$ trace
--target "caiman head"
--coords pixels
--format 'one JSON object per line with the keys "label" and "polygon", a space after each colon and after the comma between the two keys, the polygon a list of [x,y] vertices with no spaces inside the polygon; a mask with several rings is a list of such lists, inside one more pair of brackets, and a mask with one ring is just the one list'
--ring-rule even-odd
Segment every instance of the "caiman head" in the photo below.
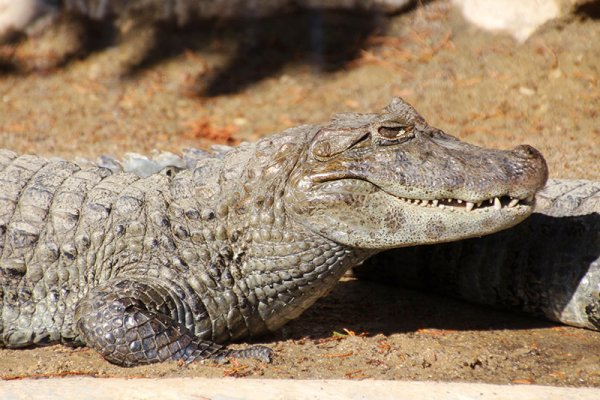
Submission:
{"label": "caiman head", "polygon": [[465,143],[431,126],[408,104],[399,98],[395,98],[381,114],[340,114],[317,132],[289,177],[284,199],[287,213],[307,228],[334,241],[353,247],[379,249],[449,241],[489,234],[515,225],[533,212],[534,196],[545,184],[548,174],[546,162],[537,150],[525,144],[508,151],[486,149]]}

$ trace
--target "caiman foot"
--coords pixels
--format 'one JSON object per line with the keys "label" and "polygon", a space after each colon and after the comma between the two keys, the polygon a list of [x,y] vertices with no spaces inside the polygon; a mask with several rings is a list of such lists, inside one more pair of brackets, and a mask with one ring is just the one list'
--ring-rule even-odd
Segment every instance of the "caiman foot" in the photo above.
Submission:
{"label": "caiman foot", "polygon": [[211,359],[220,363],[225,362],[231,358],[252,358],[267,363],[271,363],[274,352],[270,348],[263,346],[254,346],[238,350],[232,350],[220,347],[220,346],[211,342],[201,341],[195,340],[190,343],[181,351],[173,355],[172,359],[185,361],[186,365],[198,360],[207,359]]}
{"label": "caiman foot", "polygon": [[181,360],[188,364],[195,360],[208,359],[224,360],[230,358],[254,358],[264,362],[271,362],[273,351],[265,346],[255,346],[239,350],[224,349],[220,344],[198,338],[180,322],[173,319],[171,309],[183,308],[176,306],[177,297],[171,295],[162,285],[128,281],[124,280],[97,287],[90,291],[77,307],[75,319],[82,340],[89,346],[101,353],[105,359],[115,364],[127,367],[170,360]]}

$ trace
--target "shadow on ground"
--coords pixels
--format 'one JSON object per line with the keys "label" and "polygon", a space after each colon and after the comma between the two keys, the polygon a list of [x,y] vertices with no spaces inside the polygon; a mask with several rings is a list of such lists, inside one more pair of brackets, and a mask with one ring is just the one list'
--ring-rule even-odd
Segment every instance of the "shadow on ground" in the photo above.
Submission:
{"label": "shadow on ground", "polygon": [[597,0],[585,2],[581,4],[576,7],[575,14],[581,17],[585,18],[596,19],[600,19],[600,1]]}
{"label": "shadow on ground", "polygon": [[338,283],[329,296],[321,299],[297,320],[291,322],[281,333],[284,339],[299,339],[305,337],[319,339],[331,337],[334,331],[343,333],[345,329],[370,336],[381,334],[386,335],[415,332],[428,329],[459,331],[514,330],[550,327],[556,324],[522,314],[476,305],[446,297],[399,287],[394,287],[373,282],[350,279]]}
{"label": "shadow on ground", "polygon": [[[226,53],[227,62],[196,78],[197,94],[209,97],[234,93],[281,71],[285,66],[297,64],[310,65],[316,72],[333,72],[339,70],[358,57],[363,49],[368,46],[367,40],[371,36],[385,31],[388,19],[384,14],[378,12],[334,10],[302,10],[294,12],[283,12],[261,18],[241,18],[222,20],[197,20],[183,28],[167,23],[134,21],[125,28],[121,22],[119,29],[115,20],[95,21],[79,16],[63,15],[43,34],[48,35],[51,30],[70,30],[77,43],[72,43],[58,55],[46,69],[63,68],[76,61],[143,36],[136,55],[125,67],[122,78],[133,78],[156,65],[189,52],[199,53],[207,51]],[[11,51],[2,51],[0,55],[0,74],[21,74],[31,72],[12,57]],[[7,46],[15,46],[27,39],[17,35]]]}

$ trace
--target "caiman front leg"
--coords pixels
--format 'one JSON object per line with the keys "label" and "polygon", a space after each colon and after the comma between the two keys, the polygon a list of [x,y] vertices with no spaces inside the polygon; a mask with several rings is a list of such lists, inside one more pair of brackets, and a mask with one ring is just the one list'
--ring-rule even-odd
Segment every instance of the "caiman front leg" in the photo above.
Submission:
{"label": "caiman front leg", "polygon": [[[271,362],[272,350],[263,346],[255,346],[240,350],[229,350],[214,342],[198,338],[180,319],[185,320],[185,313],[190,311],[178,296],[163,285],[153,282],[144,283],[137,280],[110,281],[90,290],[86,297],[78,305],[75,316],[76,325],[81,338],[87,346],[94,348],[106,359],[115,364],[127,367],[170,360],[182,360],[189,363],[197,359],[254,358],[267,362]],[[202,318],[210,318],[205,312],[200,314]]]}

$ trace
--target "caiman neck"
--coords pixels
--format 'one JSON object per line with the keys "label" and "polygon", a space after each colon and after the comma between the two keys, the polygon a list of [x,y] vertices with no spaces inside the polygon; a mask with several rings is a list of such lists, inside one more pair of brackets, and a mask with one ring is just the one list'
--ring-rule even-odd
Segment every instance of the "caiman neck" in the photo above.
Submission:
{"label": "caiman neck", "polygon": [[319,298],[328,293],[347,269],[371,255],[371,251],[356,249],[335,242],[314,233],[286,217],[283,208],[279,206],[281,199],[275,199],[272,209],[258,211],[252,217],[243,242],[246,247],[244,261],[240,266],[239,274],[241,286],[245,286],[249,302],[256,307],[267,329],[273,331],[298,316]]}
{"label": "caiman neck", "polygon": [[[209,204],[214,211],[214,218],[203,222],[202,230],[212,230],[212,234],[203,236],[215,238],[205,243],[210,260],[228,260],[222,267],[228,271],[215,271],[214,275],[231,277],[215,283],[233,291],[243,306],[240,312],[246,316],[247,329],[251,335],[278,328],[301,313],[332,288],[346,270],[368,256],[365,252],[337,243],[318,234],[289,217],[282,198],[291,172],[305,149],[308,141],[306,137],[314,134],[314,127],[301,127],[298,131],[293,129],[252,144],[233,149],[220,159],[208,159],[194,170],[195,200],[200,203]],[[245,329],[230,331],[233,340],[244,335]],[[221,268],[219,263],[211,262],[211,268]]]}

